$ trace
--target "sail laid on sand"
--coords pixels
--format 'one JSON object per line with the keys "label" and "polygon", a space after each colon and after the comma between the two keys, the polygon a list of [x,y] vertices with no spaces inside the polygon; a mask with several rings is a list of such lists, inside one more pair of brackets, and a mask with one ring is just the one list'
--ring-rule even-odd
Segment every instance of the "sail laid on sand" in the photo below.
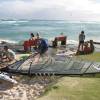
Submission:
{"label": "sail laid on sand", "polygon": [[30,75],[43,74],[47,74],[45,73],[49,74],[62,75],[78,75],[89,74],[100,73],[100,62],[96,62],[80,61],[72,58],[66,57],[65,56],[64,60],[57,59],[49,56],[48,57],[46,56],[41,57],[39,61],[39,63],[34,63],[34,61],[35,57],[33,56],[34,57],[30,57],[27,59],[22,61],[22,60],[17,62],[13,64],[8,66],[7,70],[3,70],[9,73],[23,74]]}

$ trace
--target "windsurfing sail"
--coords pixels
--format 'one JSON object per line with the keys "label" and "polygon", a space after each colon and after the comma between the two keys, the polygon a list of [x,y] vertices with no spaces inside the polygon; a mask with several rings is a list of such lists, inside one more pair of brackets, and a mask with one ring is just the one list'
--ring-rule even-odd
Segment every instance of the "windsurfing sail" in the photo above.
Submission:
{"label": "windsurfing sail", "polygon": [[27,75],[31,75],[44,74],[48,74],[63,75],[78,75],[89,74],[100,73],[100,62],[96,62],[80,61],[75,59],[69,58],[66,57],[65,60],[61,61],[62,60],[56,60],[56,58],[53,58],[49,56],[48,57],[46,56],[41,57],[39,63],[34,63],[34,58],[35,60],[34,56],[32,57],[30,57],[27,59],[26,60],[17,62],[9,66],[8,65],[8,70],[5,71],[11,73],[12,73],[16,74],[15,73]]}

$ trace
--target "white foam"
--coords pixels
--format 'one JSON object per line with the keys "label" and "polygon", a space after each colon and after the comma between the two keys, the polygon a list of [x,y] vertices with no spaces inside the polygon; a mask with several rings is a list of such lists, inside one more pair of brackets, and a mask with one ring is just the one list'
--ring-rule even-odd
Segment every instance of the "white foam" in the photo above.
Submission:
{"label": "white foam", "polygon": [[1,21],[1,24],[13,24],[17,22],[18,21]]}
{"label": "white foam", "polygon": [[71,44],[78,45],[78,41],[74,40],[67,40],[67,44]]}
{"label": "white foam", "polygon": [[24,20],[20,21],[15,20],[13,21],[0,21],[1,24],[13,24],[20,23],[29,22],[27,21],[22,21]]}
{"label": "white foam", "polygon": [[18,42],[16,41],[5,39],[0,39],[0,43],[3,41],[9,43],[14,43],[14,44]]}

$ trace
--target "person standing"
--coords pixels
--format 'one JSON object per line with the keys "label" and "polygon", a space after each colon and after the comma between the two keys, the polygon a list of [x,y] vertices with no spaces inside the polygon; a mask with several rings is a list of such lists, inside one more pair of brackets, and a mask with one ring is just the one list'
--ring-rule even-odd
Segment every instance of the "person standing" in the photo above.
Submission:
{"label": "person standing", "polygon": [[84,31],[80,31],[82,32],[79,34],[79,40],[78,51],[80,51],[80,48],[82,52],[84,48],[83,49],[85,37]]}

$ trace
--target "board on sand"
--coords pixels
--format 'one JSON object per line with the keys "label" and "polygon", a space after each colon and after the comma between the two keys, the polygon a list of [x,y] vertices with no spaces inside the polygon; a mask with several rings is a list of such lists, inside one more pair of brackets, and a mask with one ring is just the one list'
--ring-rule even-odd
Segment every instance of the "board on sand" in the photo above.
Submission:
{"label": "board on sand", "polygon": [[3,80],[7,82],[17,84],[17,81],[11,78],[7,75],[4,73],[0,73],[0,80]]}

